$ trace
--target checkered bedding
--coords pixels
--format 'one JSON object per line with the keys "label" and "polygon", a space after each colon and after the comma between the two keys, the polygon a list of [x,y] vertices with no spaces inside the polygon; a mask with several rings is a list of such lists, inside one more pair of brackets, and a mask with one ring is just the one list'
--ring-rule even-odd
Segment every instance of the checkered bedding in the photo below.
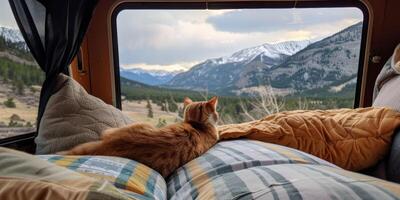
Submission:
{"label": "checkered bedding", "polygon": [[122,158],[99,156],[72,156],[42,155],[38,157],[56,164],[93,177],[107,180],[111,182],[131,199],[175,199],[179,200],[194,199],[220,199],[224,200],[233,199],[372,199],[400,199],[400,185],[363,175],[343,170],[329,163],[311,155],[287,147],[251,140],[233,140],[219,143],[202,156],[188,163],[179,169],[169,177],[166,184],[163,178],[155,171],[137,162]]}
{"label": "checkered bedding", "polygon": [[155,171],[144,165],[132,160],[117,157],[97,156],[70,156],[48,155],[40,155],[39,158],[46,160],[60,166],[62,166],[77,172],[99,179],[107,180],[112,183],[131,199],[146,200],[154,199],[159,200],[166,199],[166,185],[165,181],[161,175]]}
{"label": "checkered bedding", "polygon": [[400,186],[381,180],[343,170],[329,163],[311,155],[289,148],[272,144],[249,140],[236,140],[220,142],[205,154],[179,169],[169,178],[167,186],[169,199],[270,199],[393,199],[400,199]]}

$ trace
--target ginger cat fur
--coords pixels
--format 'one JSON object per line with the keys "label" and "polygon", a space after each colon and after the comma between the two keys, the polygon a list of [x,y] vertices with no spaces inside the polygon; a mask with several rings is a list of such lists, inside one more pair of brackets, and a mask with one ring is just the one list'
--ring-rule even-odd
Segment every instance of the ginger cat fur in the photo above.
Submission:
{"label": "ginger cat fur", "polygon": [[94,155],[117,156],[132,159],[144,164],[152,168],[161,173],[163,177],[167,177],[178,168],[183,165],[204,153],[214,145],[216,144],[219,138],[216,126],[218,119],[218,114],[216,110],[218,98],[214,97],[208,101],[202,102],[194,102],[190,99],[186,97],[184,100],[184,121],[180,123],[172,124],[161,128],[157,128],[145,123],[139,123],[130,125],[120,128],[114,128],[106,130],[102,133],[101,140],[99,141],[90,142],[79,145],[68,151],[59,153],[69,155]]}

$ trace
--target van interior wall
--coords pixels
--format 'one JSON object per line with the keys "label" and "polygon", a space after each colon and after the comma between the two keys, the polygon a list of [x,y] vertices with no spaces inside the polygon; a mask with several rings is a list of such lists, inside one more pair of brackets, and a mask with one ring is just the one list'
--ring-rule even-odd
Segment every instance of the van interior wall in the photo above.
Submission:
{"label": "van interior wall", "polygon": [[[124,0],[100,0],[93,17],[84,42],[82,45],[83,57],[83,62],[85,65],[86,73],[79,73],[76,69],[77,64],[76,59],[72,64],[73,77],[85,87],[89,93],[100,98],[107,103],[115,105],[114,99],[114,90],[113,53],[111,27],[111,15],[114,8],[121,2],[127,2]],[[391,55],[394,48],[400,41],[400,11],[400,0],[363,0],[366,4],[370,11],[369,38],[367,45],[367,50],[366,61],[364,66],[363,81],[361,90],[360,105],[362,107],[370,106],[372,102],[373,89],[375,80],[385,62]],[[382,58],[380,63],[374,63],[370,61],[373,56],[379,56]]]}
{"label": "van interior wall", "polygon": [[95,10],[82,47],[82,51],[84,52],[82,59],[86,65],[87,73],[79,74],[76,69],[77,66],[76,57],[71,66],[73,74],[72,73],[73,78],[83,85],[86,90],[91,94],[101,99],[109,104],[114,104],[113,99],[114,92],[113,85],[113,70],[112,49],[111,42],[112,38],[111,33],[111,27],[110,20],[112,11],[117,0],[100,0]]}
{"label": "van interior wall", "polygon": [[[366,57],[369,58],[368,62],[364,68],[363,90],[361,98],[362,101],[360,105],[363,105],[364,107],[372,105],[373,88],[377,76],[385,63],[391,56],[396,45],[400,43],[400,11],[399,13],[400,5],[400,1],[396,0],[364,0],[369,3],[372,10],[372,16],[371,35],[369,47],[369,55]],[[371,62],[371,58],[375,56],[381,56],[381,62],[377,63]]]}
{"label": "van interior wall", "polygon": [[81,62],[82,68],[80,71],[78,68],[78,58],[76,57],[71,64],[70,72],[72,73],[72,77],[77,81],[85,88],[87,92],[92,93],[90,79],[89,57],[88,50],[88,39],[89,38],[85,37],[82,43],[81,48],[78,54],[81,54]]}

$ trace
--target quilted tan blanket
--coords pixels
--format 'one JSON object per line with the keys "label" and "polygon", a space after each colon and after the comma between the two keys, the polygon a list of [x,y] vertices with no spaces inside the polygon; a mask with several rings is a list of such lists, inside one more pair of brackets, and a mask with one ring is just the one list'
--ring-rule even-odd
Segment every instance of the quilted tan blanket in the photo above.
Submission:
{"label": "quilted tan blanket", "polygon": [[387,108],[371,108],[324,110],[303,111],[303,110],[282,112],[270,115],[262,119],[245,123],[224,125],[219,127],[220,138],[225,140],[242,137],[291,147],[312,154],[348,170],[357,171],[373,166],[385,156],[390,148],[392,136],[395,129],[400,126],[400,113]]}

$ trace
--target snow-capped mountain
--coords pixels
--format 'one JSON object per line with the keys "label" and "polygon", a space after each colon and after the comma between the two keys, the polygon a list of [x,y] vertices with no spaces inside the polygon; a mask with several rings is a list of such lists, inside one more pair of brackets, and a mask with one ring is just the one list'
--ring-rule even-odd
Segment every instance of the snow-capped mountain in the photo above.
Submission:
{"label": "snow-capped mountain", "polygon": [[132,80],[149,85],[159,85],[164,84],[171,80],[175,75],[181,72],[182,71],[175,71],[169,72],[171,71],[155,70],[146,70],[138,68],[134,68],[130,69],[121,69],[120,72],[120,76],[121,76],[130,80]]}
{"label": "snow-capped mountain", "polygon": [[[307,41],[290,41],[274,44],[268,44],[268,43],[258,46],[250,48],[245,49],[237,52],[226,58],[224,57],[221,59],[226,62],[224,63],[243,62],[250,61],[252,60],[258,56],[267,57],[275,59],[278,59],[282,57],[282,55],[286,55],[289,56],[294,54],[303,49],[311,43],[309,40],[305,40]],[[218,63],[221,64],[223,63]]]}
{"label": "snow-capped mountain", "polygon": [[[308,40],[306,41],[290,41],[273,44],[265,44],[258,46],[244,49],[234,53],[232,55],[213,59],[209,59],[191,68],[189,71],[178,74],[172,80],[167,83],[168,86],[180,88],[200,90],[208,89],[215,90],[222,88],[233,86],[240,78],[242,73],[246,73],[250,70],[261,70],[258,68],[269,68],[281,64],[285,59],[308,46],[312,42]],[[260,63],[259,67],[255,67],[253,63]]]}
{"label": "snow-capped mountain", "polygon": [[309,45],[312,42],[309,40],[302,41],[289,41],[273,44],[266,43],[262,45],[254,47],[244,49],[234,53],[232,55],[218,58],[210,59],[205,62],[210,62],[214,64],[219,65],[231,63],[244,63],[249,62],[257,57],[265,58],[274,59],[278,60],[283,57],[292,55]]}
{"label": "snow-capped mountain", "polygon": [[4,38],[5,40],[14,43],[21,42],[25,41],[24,40],[19,30],[18,29],[14,29],[5,27],[0,27],[0,36]]}
{"label": "snow-capped mountain", "polygon": [[[362,23],[360,22],[328,37],[310,44],[310,41],[302,41],[298,42],[294,41],[275,44],[264,44],[259,46],[241,50],[235,53],[230,56],[207,60],[195,66],[188,71],[178,74],[165,85],[169,87],[196,90],[207,90],[221,94],[233,94],[242,93],[248,88],[254,88],[263,85],[269,85],[286,93],[314,91],[329,93],[331,88],[338,88],[335,92],[345,91],[355,87],[354,81],[348,81],[353,79],[357,76],[362,28]],[[341,85],[346,82],[349,84]]]}

